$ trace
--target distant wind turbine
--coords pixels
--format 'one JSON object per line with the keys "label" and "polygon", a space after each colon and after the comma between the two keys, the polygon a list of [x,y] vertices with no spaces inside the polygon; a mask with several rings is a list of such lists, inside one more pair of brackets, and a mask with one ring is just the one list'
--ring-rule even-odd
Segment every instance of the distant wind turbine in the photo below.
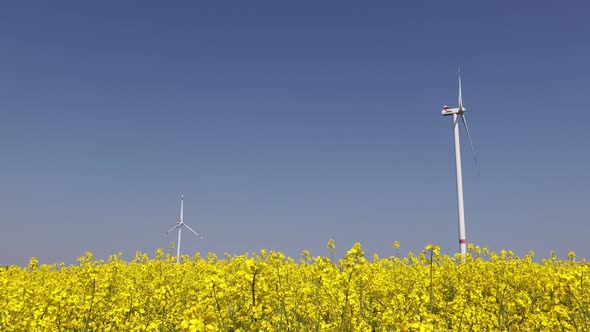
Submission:
{"label": "distant wind turbine", "polygon": [[459,134],[459,116],[460,116],[469,140],[471,151],[476,164],[477,164],[477,159],[474,147],[464,113],[466,110],[463,106],[462,98],[461,79],[461,71],[459,66],[459,93],[458,102],[459,106],[456,108],[450,108],[445,105],[442,111],[442,116],[447,116],[452,115],[453,117],[454,139],[456,174],[457,195],[458,213],[459,237],[460,251],[462,256],[466,254],[466,237],[464,212],[463,189],[462,177],[461,156]]}
{"label": "distant wind turbine", "polygon": [[183,202],[183,193],[181,193],[181,201],[180,216],[175,226],[166,232],[161,236],[163,236],[167,235],[170,232],[178,228],[177,256],[177,263],[181,262],[180,261],[181,234],[182,228],[183,227],[185,227],[197,236],[202,239],[204,238],[198,233],[190,227],[184,223]]}

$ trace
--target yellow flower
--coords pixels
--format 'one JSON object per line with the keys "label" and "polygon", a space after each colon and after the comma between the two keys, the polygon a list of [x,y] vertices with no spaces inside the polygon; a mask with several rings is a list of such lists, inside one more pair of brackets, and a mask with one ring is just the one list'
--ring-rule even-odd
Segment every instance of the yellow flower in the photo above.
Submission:
{"label": "yellow flower", "polygon": [[0,269],[0,331],[82,331],[86,330],[141,331],[179,330],[184,331],[294,331],[392,331],[452,331],[459,330],[551,331],[583,329],[588,319],[585,309],[590,307],[590,263],[576,261],[573,251],[566,260],[558,260],[554,254],[538,263],[534,262],[532,252],[520,258],[510,251],[493,252],[475,245],[466,256],[441,256],[439,247],[429,243],[418,257],[410,253],[406,258],[381,259],[375,254],[370,262],[366,260],[360,243],[356,243],[337,264],[326,257],[313,257],[305,250],[299,263],[279,252],[261,250],[258,254],[218,257],[214,254],[187,256],[178,265],[160,249],[151,260],[146,253],[137,253],[131,262],[122,261],[120,254],[111,256],[107,261],[95,260],[90,252],[78,259],[79,264],[70,266],[64,264],[42,265],[34,258],[23,268],[14,266]]}

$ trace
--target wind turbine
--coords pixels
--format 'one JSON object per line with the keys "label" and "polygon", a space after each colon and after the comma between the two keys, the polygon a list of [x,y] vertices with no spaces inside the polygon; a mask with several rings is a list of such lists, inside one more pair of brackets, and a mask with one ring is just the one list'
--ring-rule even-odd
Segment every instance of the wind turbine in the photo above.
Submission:
{"label": "wind turbine", "polygon": [[459,240],[461,256],[466,254],[466,243],[465,224],[464,211],[463,190],[460,146],[459,133],[459,117],[460,117],[468,137],[472,154],[476,164],[478,163],[470,133],[464,114],[466,110],[463,106],[461,84],[461,71],[459,66],[459,87],[458,108],[450,108],[445,105],[442,111],[442,116],[447,116],[452,115],[453,120],[454,136],[455,161],[456,169],[457,200],[458,212]]}
{"label": "wind turbine", "polygon": [[161,236],[163,236],[167,235],[170,232],[178,228],[177,256],[177,263],[179,263],[180,259],[180,255],[181,235],[182,227],[185,227],[197,236],[202,239],[204,238],[198,233],[190,227],[184,223],[183,202],[183,193],[181,193],[181,201],[180,216],[175,226],[166,232]]}

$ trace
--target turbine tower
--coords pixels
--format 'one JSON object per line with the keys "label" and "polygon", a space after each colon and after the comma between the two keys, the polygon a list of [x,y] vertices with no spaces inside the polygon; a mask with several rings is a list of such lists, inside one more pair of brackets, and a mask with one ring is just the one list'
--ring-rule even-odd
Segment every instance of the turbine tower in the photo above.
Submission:
{"label": "turbine tower", "polygon": [[464,211],[463,188],[462,178],[461,157],[459,133],[459,117],[460,117],[468,137],[472,154],[476,164],[478,163],[470,133],[464,114],[466,110],[463,106],[462,98],[461,75],[461,71],[459,66],[459,81],[458,108],[450,108],[445,105],[442,111],[442,116],[447,116],[452,115],[453,123],[456,173],[457,198],[458,214],[459,242],[461,255],[466,255],[466,236]]}
{"label": "turbine tower", "polygon": [[180,216],[175,226],[166,232],[161,236],[163,236],[167,235],[170,232],[178,228],[177,256],[177,263],[179,263],[180,259],[181,236],[182,228],[183,227],[185,227],[200,238],[203,239],[203,237],[198,233],[190,227],[184,223],[183,201],[183,193],[181,193],[181,199]]}

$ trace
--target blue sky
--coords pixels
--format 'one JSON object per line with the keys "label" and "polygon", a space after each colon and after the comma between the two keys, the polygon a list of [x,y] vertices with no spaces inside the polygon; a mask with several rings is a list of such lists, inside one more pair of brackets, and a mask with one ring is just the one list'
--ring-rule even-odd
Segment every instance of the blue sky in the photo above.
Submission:
{"label": "blue sky", "polygon": [[153,1],[41,2],[4,2],[0,6],[0,149],[1,153],[0,192],[0,265],[25,264],[32,255],[45,263],[72,262],[88,250],[103,258],[120,251],[129,259],[137,251],[152,253],[159,247],[166,248],[176,237],[161,238],[161,234],[174,225],[178,215],[180,191],[185,193],[185,222],[207,236],[204,242],[184,233],[182,250],[192,255],[195,251],[238,254],[267,248],[298,257],[303,248],[315,255],[329,254],[324,244],[334,238],[339,255],[359,240],[368,254],[393,255],[392,242],[400,240],[402,253],[421,250],[428,243],[439,244],[445,254],[458,251],[456,197],[451,119],[440,116],[441,106],[457,104],[457,64],[463,67],[464,103],[479,158],[479,175],[472,161],[462,132],[467,241],[497,250],[510,249],[521,255],[532,249],[543,258],[553,249],[563,258],[572,249],[581,257],[590,257],[590,176],[590,138],[588,106],[590,67],[588,4],[584,2],[527,1],[511,2],[391,2],[311,1],[157,2]]}

